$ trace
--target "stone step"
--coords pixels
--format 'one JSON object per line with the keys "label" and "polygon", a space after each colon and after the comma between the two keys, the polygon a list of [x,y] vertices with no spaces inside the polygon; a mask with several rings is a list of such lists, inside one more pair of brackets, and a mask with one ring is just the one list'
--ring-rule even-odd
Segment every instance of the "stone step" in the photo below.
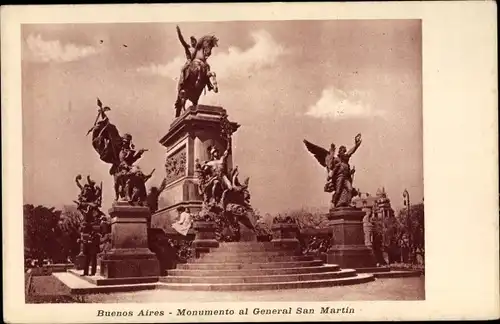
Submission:
{"label": "stone step", "polygon": [[359,274],[351,277],[317,280],[295,281],[282,282],[250,283],[241,283],[237,284],[233,283],[171,283],[166,283],[162,282],[158,283],[158,288],[161,289],[180,290],[201,291],[238,291],[261,290],[275,290],[288,289],[307,288],[324,287],[346,285],[359,284],[376,280],[372,274]]}
{"label": "stone step", "polygon": [[238,252],[232,251],[223,251],[215,250],[208,253],[200,253],[200,259],[210,257],[220,257],[224,258],[229,257],[256,257],[263,256],[267,257],[278,256],[299,256],[303,254],[299,251],[288,250],[266,251],[236,251]]}
{"label": "stone step", "polygon": [[356,268],[357,272],[360,273],[371,273],[386,272],[391,271],[390,267],[382,266],[380,267],[370,267]]}
{"label": "stone step", "polygon": [[276,246],[276,242],[263,242],[251,241],[249,242],[220,242],[219,246],[222,247],[252,247],[256,246],[265,247],[269,247]]}
{"label": "stone step", "polygon": [[257,262],[251,263],[194,263],[178,264],[176,269],[195,270],[226,270],[249,269],[266,269],[287,268],[304,267],[319,266],[323,265],[323,261],[319,260],[313,260],[309,261],[273,262],[270,263],[268,262],[261,263]]}
{"label": "stone step", "polygon": [[55,277],[65,285],[69,290],[71,294],[79,294],[77,295],[86,294],[111,293],[118,292],[127,292],[145,290],[150,290],[158,288],[158,282],[150,283],[144,283],[128,284],[116,285],[98,286],[91,283],[71,273],[67,272],[58,272],[51,275]]}
{"label": "stone step", "polygon": [[359,273],[369,273],[373,274],[377,278],[391,278],[412,277],[418,277],[423,275],[423,271],[419,270],[403,269],[392,269],[388,266],[382,266],[380,267],[372,267],[356,268],[355,270]]}
{"label": "stone step", "polygon": [[83,276],[83,270],[69,269],[67,272],[72,274],[90,283],[98,286],[117,285],[137,284],[150,283],[158,282],[159,276],[134,277],[116,278],[105,278],[97,274],[93,276]]}
{"label": "stone step", "polygon": [[211,251],[225,251],[232,252],[255,251],[273,251],[294,250],[298,249],[296,244],[271,243],[269,242],[261,242],[257,244],[248,245],[240,243],[227,244],[221,243],[218,248],[211,248]]}
{"label": "stone step", "polygon": [[393,278],[414,277],[419,277],[424,274],[419,270],[389,270],[391,271],[383,272],[377,272],[372,274],[377,278]]}
{"label": "stone step", "polygon": [[302,281],[321,280],[350,277],[356,276],[356,271],[353,269],[345,269],[339,271],[319,273],[291,274],[270,275],[264,276],[260,275],[254,276],[210,276],[200,277],[178,276],[169,276],[160,278],[160,282],[171,283],[191,283],[195,284],[202,283],[211,283],[215,284],[222,283],[231,283],[235,284],[248,283],[280,283],[294,281]]}
{"label": "stone step", "polygon": [[259,276],[293,274],[331,272],[340,270],[339,265],[325,265],[323,266],[304,267],[286,268],[251,269],[215,270],[182,270],[176,269],[167,271],[168,276],[185,276],[189,277],[220,276]]}
{"label": "stone step", "polygon": [[235,255],[224,257],[226,256],[220,256],[208,254],[202,258],[191,261],[193,263],[256,263],[282,262],[303,261],[311,261],[315,258],[312,256],[241,256]]}

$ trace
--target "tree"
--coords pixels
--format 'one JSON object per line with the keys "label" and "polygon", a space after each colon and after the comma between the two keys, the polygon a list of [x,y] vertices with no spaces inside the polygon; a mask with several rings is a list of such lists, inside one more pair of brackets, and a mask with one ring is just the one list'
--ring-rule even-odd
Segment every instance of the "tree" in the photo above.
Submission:
{"label": "tree", "polygon": [[55,263],[65,259],[60,239],[61,233],[59,223],[61,216],[61,211],[57,210],[53,207],[50,208],[40,205],[36,207],[30,204],[23,205],[25,259],[29,258],[36,259],[52,259]]}
{"label": "tree", "polygon": [[408,214],[407,209],[400,210],[398,217],[400,223],[402,227],[402,231],[407,234],[409,238],[410,250],[412,255],[420,254],[424,260],[425,252],[425,239],[424,206],[423,202],[419,204],[411,205],[410,210],[410,214],[408,218]]}
{"label": "tree", "polygon": [[295,219],[298,225],[300,230],[307,229],[318,229],[323,228],[328,226],[328,219],[326,213],[322,212],[318,209],[306,208],[302,208],[300,209],[294,210],[286,212],[284,216],[289,216]]}
{"label": "tree", "polygon": [[65,254],[74,260],[75,256],[80,252],[80,246],[78,240],[80,236],[80,226],[83,220],[82,214],[77,210],[76,206],[71,205],[67,205],[63,207],[60,221],[59,226],[61,230],[61,236],[60,240],[63,246]]}

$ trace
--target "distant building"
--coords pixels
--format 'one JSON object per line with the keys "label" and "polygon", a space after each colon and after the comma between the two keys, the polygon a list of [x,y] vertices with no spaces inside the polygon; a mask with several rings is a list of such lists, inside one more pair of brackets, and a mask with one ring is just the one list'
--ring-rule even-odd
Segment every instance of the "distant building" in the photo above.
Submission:
{"label": "distant building", "polygon": [[372,208],[376,202],[377,198],[376,196],[373,196],[369,193],[360,193],[357,197],[353,198],[352,203],[353,206],[359,208],[363,208],[367,207],[368,208]]}
{"label": "distant building", "polygon": [[360,208],[366,212],[368,217],[376,216],[379,218],[384,218],[394,216],[394,211],[391,206],[390,199],[388,198],[384,188],[380,188],[382,189],[378,189],[376,195],[374,196],[369,193],[360,193],[357,197],[353,198],[352,203],[352,207]]}
{"label": "distant building", "polygon": [[384,188],[377,190],[377,195],[376,193],[377,198],[375,206],[375,214],[378,218],[383,219],[389,218],[390,217],[394,217],[394,211],[391,206],[390,199],[388,198]]}
{"label": "distant building", "polygon": [[[363,220],[363,225],[365,236],[365,245],[372,247],[373,245],[374,221],[380,220],[379,224],[385,227],[385,220],[394,216],[394,211],[391,206],[390,200],[385,191],[385,187],[377,190],[375,197],[369,193],[361,193],[352,200],[352,206],[361,209],[365,212],[365,216]],[[386,246],[385,237],[381,237],[381,243]],[[385,233],[385,229],[381,232]]]}

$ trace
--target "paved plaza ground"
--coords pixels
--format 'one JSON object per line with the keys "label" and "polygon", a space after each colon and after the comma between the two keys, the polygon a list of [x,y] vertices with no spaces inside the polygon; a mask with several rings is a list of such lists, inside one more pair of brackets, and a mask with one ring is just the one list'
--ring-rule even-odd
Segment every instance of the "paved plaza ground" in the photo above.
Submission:
{"label": "paved plaza ground", "polygon": [[358,301],[407,300],[425,300],[425,277],[393,278],[382,278],[368,283],[346,286],[318,288],[295,289],[260,291],[237,291],[233,292],[205,291],[196,292],[190,291],[176,291],[161,289],[122,293],[87,295],[77,298],[72,298],[64,293],[64,286],[53,276],[39,277],[33,282],[32,290],[34,295],[26,301],[51,302],[48,294],[53,295],[56,290],[60,290],[60,295],[56,302],[72,302],[101,303],[137,303],[160,302],[209,302],[218,301],[222,302],[255,301],[338,301]]}

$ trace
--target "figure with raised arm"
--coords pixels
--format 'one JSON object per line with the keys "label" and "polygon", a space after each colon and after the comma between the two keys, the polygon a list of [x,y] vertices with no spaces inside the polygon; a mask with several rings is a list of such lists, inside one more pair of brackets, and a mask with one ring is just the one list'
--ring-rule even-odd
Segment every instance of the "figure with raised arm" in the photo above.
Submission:
{"label": "figure with raised arm", "polygon": [[316,159],[327,171],[327,181],[324,188],[325,192],[333,192],[332,197],[332,203],[333,207],[348,207],[350,204],[353,196],[357,195],[357,191],[352,187],[355,169],[350,167],[349,162],[351,157],[359,147],[361,143],[361,134],[356,134],[354,147],[349,150],[344,146],[339,147],[338,155],[335,157],[336,144],[331,144],[329,151],[321,147],[304,140],[307,150],[312,153]]}
{"label": "figure with raised arm", "polygon": [[147,196],[147,201],[151,214],[155,213],[158,209],[158,204],[159,198],[161,194],[165,189],[167,185],[167,180],[165,177],[158,188],[156,185],[151,187]]}
{"label": "figure with raised arm", "polygon": [[138,205],[143,206],[147,205],[147,196],[146,183],[152,176],[155,170],[154,168],[150,174],[144,174],[139,166],[133,166],[130,171],[130,175],[128,178],[128,182],[126,187],[127,193],[130,197],[130,201]]}
{"label": "figure with raised arm", "polygon": [[179,27],[180,26],[176,26],[176,29],[179,40],[184,49],[186,57],[186,62],[181,71],[181,75],[179,79],[178,86],[178,91],[180,92],[182,88],[183,83],[185,79],[186,75],[185,71],[190,64],[191,62],[194,58],[196,51],[197,41],[195,37],[193,36],[190,37],[190,45],[184,40],[183,36]]}
{"label": "figure with raised arm", "polygon": [[102,202],[102,183],[100,188],[98,185],[97,187],[95,182],[87,175],[87,182],[83,185],[79,182],[83,179],[81,175],[77,175],[75,179],[76,185],[81,190],[76,201],[74,201],[76,204],[78,209],[84,218],[84,220],[90,223],[94,222],[99,217],[103,214],[100,209]]}
{"label": "figure with raised arm", "polygon": [[134,165],[142,156],[147,149],[136,150],[132,142],[132,137],[129,133],[121,136],[116,126],[111,123],[106,115],[106,111],[110,111],[110,107],[102,107],[102,103],[98,98],[97,103],[99,108],[97,117],[93,127],[89,131],[92,135],[92,145],[102,161],[111,164],[109,172],[114,178],[115,184],[115,201],[122,200],[141,205],[146,202],[146,191],[144,188],[144,175],[136,169],[134,169]]}
{"label": "figure with raised arm", "polygon": [[351,169],[349,162],[352,155],[354,154],[361,144],[361,133],[355,136],[355,144],[348,152],[346,146],[340,146],[337,158],[333,172],[333,177],[335,185],[335,192],[332,198],[332,202],[334,206],[349,206],[350,203],[353,196],[353,177],[355,169]]}
{"label": "figure with raised arm", "polygon": [[224,191],[232,189],[232,184],[228,177],[227,160],[231,151],[230,145],[229,145],[221,157],[218,149],[214,146],[210,146],[208,149],[210,160],[206,162],[202,165],[197,162],[197,169],[203,179],[203,190],[205,194],[205,200],[210,205],[215,205],[220,204]]}
{"label": "figure with raised arm", "polygon": [[[143,153],[147,151],[147,149],[141,149],[136,151],[132,141],[132,136],[127,133],[122,136],[122,143],[119,155],[119,163],[115,177],[117,181],[115,183],[117,191],[122,193],[121,196],[129,201],[136,201],[133,199],[138,199],[138,195],[134,193],[131,183],[135,177],[143,175],[139,168],[134,167],[134,163],[142,157]],[[135,184],[140,185],[141,181],[139,181]]]}
{"label": "figure with raised arm", "polygon": [[178,95],[174,105],[175,111],[175,116],[179,117],[181,113],[185,108],[186,100],[191,101],[196,106],[203,90],[206,88],[210,91],[218,92],[218,88],[215,73],[210,71],[210,67],[207,60],[211,53],[213,47],[217,46],[218,39],[214,36],[204,36],[197,40],[192,35],[190,38],[191,46],[186,42],[183,37],[179,27],[177,25],[177,35],[184,49],[187,60],[182,69],[178,84]]}

